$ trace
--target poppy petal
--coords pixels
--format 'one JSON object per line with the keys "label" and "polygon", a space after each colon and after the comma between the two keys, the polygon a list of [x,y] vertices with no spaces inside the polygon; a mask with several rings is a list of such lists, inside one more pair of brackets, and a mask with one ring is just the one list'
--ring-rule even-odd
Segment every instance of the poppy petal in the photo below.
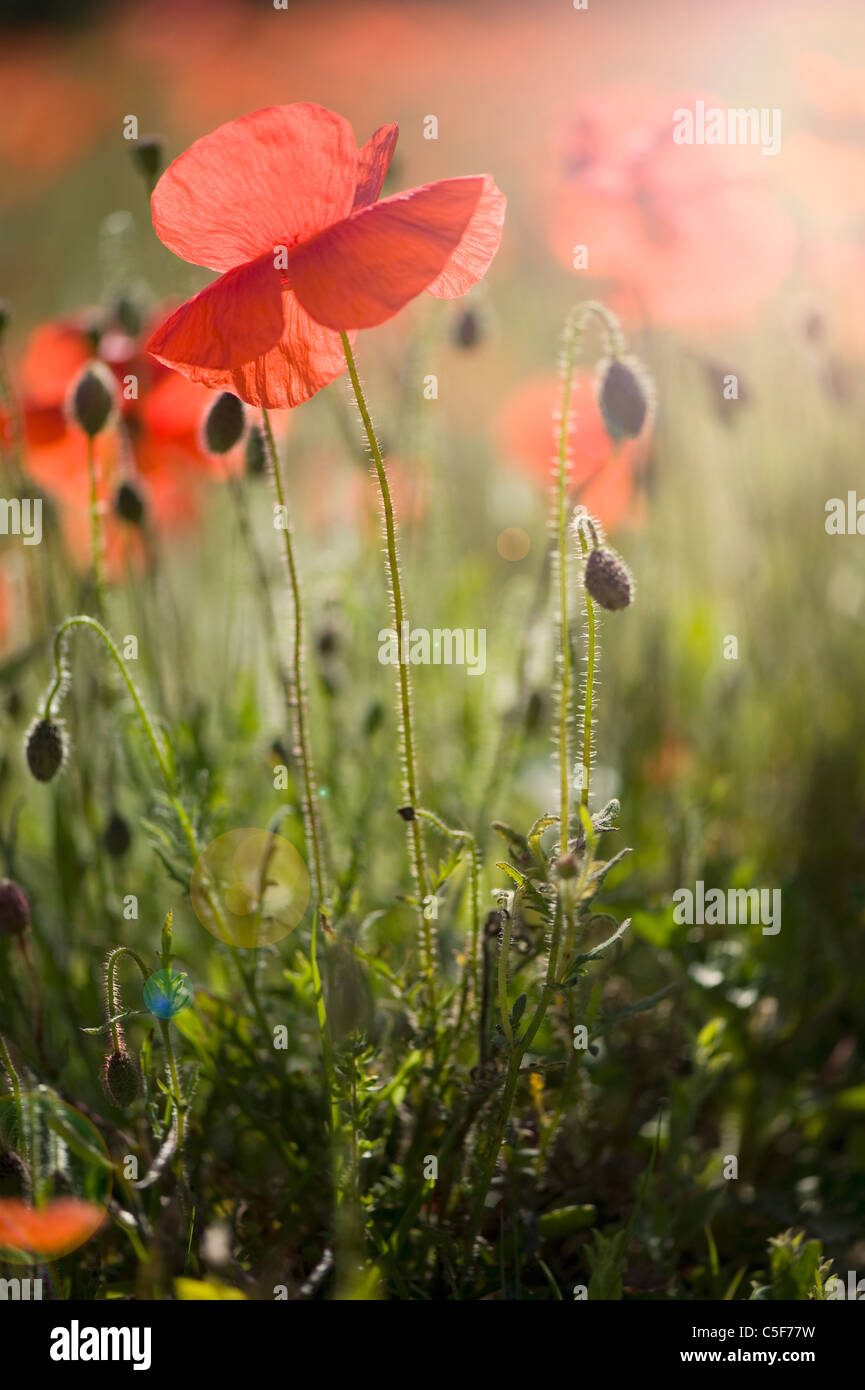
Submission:
{"label": "poppy petal", "polygon": [[281,337],[284,327],[280,275],[274,268],[272,255],[268,253],[248,264],[229,271],[177,310],[152,334],[146,350],[167,365],[183,371],[194,380],[208,380],[204,375],[193,376],[186,367],[219,371],[235,367],[268,351]]}
{"label": "poppy petal", "polygon": [[368,328],[386,321],[439,277],[460,244],[486,186],[483,175],[441,181],[401,193],[361,209],[297,248],[288,259],[287,277],[301,305],[320,323],[333,329]]}
{"label": "poppy petal", "polygon": [[174,364],[191,380],[201,382],[213,389],[231,391],[248,404],[269,409],[286,409],[298,406],[345,371],[346,363],[339,334],[319,324],[309,316],[290,291],[284,291],[282,298],[284,330],[279,341],[267,351],[233,368],[213,369],[190,365]]}
{"label": "poppy petal", "polygon": [[353,211],[372,204],[378,200],[398,140],[398,125],[394,123],[378,128],[357,154],[357,185],[354,198]]}
{"label": "poppy petal", "polygon": [[265,108],[225,124],[195,142],[169,166],[155,187],[151,202],[154,228],[165,245],[182,259],[223,272],[251,260],[280,245],[293,246],[350,213],[355,190],[358,157],[351,127],[343,117],[311,102]]}
{"label": "poppy petal", "polygon": [[482,278],[499,248],[506,211],[506,197],[497,187],[491,177],[485,175],[483,192],[460,242],[444,269],[434,282],[427,287],[427,292],[438,298],[454,298],[462,296]]}
{"label": "poppy petal", "polygon": [[0,1199],[0,1247],[16,1249],[31,1254],[54,1258],[70,1252],[90,1238],[106,1220],[104,1209],[74,1197],[53,1199],[45,1208],[35,1209],[16,1199]]}

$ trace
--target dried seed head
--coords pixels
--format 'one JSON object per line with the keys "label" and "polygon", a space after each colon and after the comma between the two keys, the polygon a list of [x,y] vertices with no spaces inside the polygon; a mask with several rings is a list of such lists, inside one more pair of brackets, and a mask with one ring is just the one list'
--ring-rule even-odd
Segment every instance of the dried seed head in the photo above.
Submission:
{"label": "dried seed head", "polygon": [[154,135],[143,135],[131,145],[131,155],[134,162],[143,174],[152,188],[161,173],[163,166],[163,145],[161,137]]}
{"label": "dried seed head", "polygon": [[26,738],[25,747],[26,759],[31,773],[38,782],[50,782],[61,768],[65,759],[66,745],[64,729],[60,722],[47,719],[37,719],[29,728]]}
{"label": "dried seed head", "polygon": [[137,1064],[129,1052],[122,1050],[109,1054],[106,1058],[103,1070],[103,1080],[107,1094],[112,1102],[120,1108],[126,1108],[134,1102],[140,1092],[140,1078]]}
{"label": "dried seed head", "polygon": [[129,849],[131,842],[131,832],[128,824],[124,817],[114,811],[110,816],[103,834],[103,844],[107,853],[114,858],[122,857]]}
{"label": "dried seed head", "polygon": [[3,878],[0,882],[0,935],[13,936],[21,936],[27,929],[30,922],[30,909],[26,896],[18,885],[11,880]]}
{"label": "dried seed head", "polygon": [[597,392],[599,405],[604,424],[610,439],[616,442],[637,437],[641,432],[649,412],[652,392],[650,382],[641,364],[634,358],[621,359],[613,358],[599,367]]}
{"label": "dried seed head", "polygon": [[248,477],[261,477],[266,471],[266,453],[263,433],[258,426],[252,426],[249,430],[246,438],[245,459],[245,468]]}
{"label": "dried seed head", "polygon": [[123,520],[132,525],[141,526],[145,513],[145,503],[143,495],[137,485],[127,480],[121,483],[115,494],[113,504],[115,514]]}
{"label": "dried seed head", "polygon": [[586,562],[584,580],[589,595],[603,608],[613,611],[624,609],[631,604],[634,594],[634,582],[629,570],[622,559],[608,547],[599,547],[591,551]]}
{"label": "dried seed head", "polygon": [[108,368],[101,362],[94,360],[85,367],[73,381],[68,398],[68,409],[73,420],[90,438],[94,438],[104,430],[112,415],[116,398],[116,380]]}
{"label": "dried seed head", "polygon": [[221,455],[230,451],[241,440],[245,426],[244,406],[237,397],[228,392],[221,392],[208,411],[204,423],[204,438],[206,450],[212,454]]}
{"label": "dried seed head", "polygon": [[0,1197],[20,1198],[25,1196],[27,1188],[27,1169],[21,1157],[13,1150],[0,1151]]}

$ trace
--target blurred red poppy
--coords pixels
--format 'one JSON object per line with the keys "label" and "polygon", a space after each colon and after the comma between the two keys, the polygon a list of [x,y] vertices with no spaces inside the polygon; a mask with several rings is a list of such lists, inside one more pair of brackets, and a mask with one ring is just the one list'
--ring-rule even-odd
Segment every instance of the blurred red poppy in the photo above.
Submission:
{"label": "blurred red poppy", "polygon": [[221,272],[221,277],[184,305],[154,333],[147,346],[160,361],[213,388],[230,390],[250,404],[275,408],[296,406],[345,370],[339,330],[350,332],[384,323],[423,290],[443,299],[461,296],[483,276],[498,248],[506,201],[489,176],[447,179],[377,201],[397,140],[397,125],[382,126],[359,151],[347,120],[320,106],[301,103],[264,109],[231,122],[195,142],[163,175],[152,195],[153,224],[162,241],[179,256]]}
{"label": "blurred red poppy", "polygon": [[[581,503],[610,530],[641,520],[642,502],[636,487],[637,470],[645,455],[649,426],[639,438],[614,445],[606,432],[597,400],[593,373],[585,372],[575,375],[572,394],[571,465],[572,503]],[[516,464],[543,487],[552,485],[555,449],[553,416],[561,407],[562,385],[559,377],[549,376],[528,381],[509,398],[499,418],[497,432],[499,445],[505,458]]]}
{"label": "blurred red poppy", "polygon": [[16,1251],[36,1257],[54,1259],[71,1252],[93,1236],[105,1220],[105,1212],[103,1208],[76,1198],[66,1197],[51,1200],[43,1208],[35,1208],[17,1199],[0,1198],[0,1250]]}
{"label": "blurred red poppy", "polygon": [[[676,144],[673,138],[675,110],[695,108],[695,101],[630,89],[609,92],[585,104],[563,132],[554,178],[550,237],[556,254],[572,269],[577,246],[586,247],[590,276],[609,280],[622,297],[616,301],[655,323],[679,326],[714,326],[736,322],[758,307],[779,285],[793,265],[796,231],[767,184],[774,162],[755,147],[739,145]],[[717,104],[705,97],[707,108]]]}
{"label": "blurred red poppy", "polygon": [[210,391],[157,364],[142,351],[137,340],[114,325],[101,323],[96,315],[86,312],[37,327],[29,338],[18,369],[28,474],[62,504],[63,528],[74,557],[85,567],[90,559],[89,484],[86,437],[68,421],[65,405],[71,381],[96,352],[113,371],[119,382],[119,421],[117,431],[108,431],[95,439],[102,507],[105,514],[104,540],[108,573],[117,576],[128,561],[143,558],[141,529],[123,521],[112,506],[121,484],[132,485],[141,499],[147,520],[160,532],[171,532],[194,523],[200,514],[203,481],[224,471],[225,464],[207,457],[200,444],[200,428],[204,413],[213,398]]}

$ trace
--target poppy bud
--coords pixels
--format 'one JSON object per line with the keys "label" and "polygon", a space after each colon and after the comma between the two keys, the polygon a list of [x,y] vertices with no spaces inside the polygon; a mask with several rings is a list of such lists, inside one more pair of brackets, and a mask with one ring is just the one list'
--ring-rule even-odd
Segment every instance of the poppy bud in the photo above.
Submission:
{"label": "poppy bud", "polygon": [[243,404],[235,395],[222,391],[208,411],[204,423],[204,436],[206,449],[209,453],[219,455],[229,452],[240,440],[244,432],[245,420]]}
{"label": "poppy bud", "polygon": [[462,311],[457,319],[452,331],[452,337],[455,345],[464,349],[471,349],[479,345],[486,335],[484,320],[483,316],[474,307],[467,307]]}
{"label": "poppy bud", "polygon": [[576,854],[572,852],[561,856],[555,861],[554,867],[557,877],[561,880],[570,880],[575,878],[579,871],[579,866]]}
{"label": "poppy bud", "polygon": [[115,404],[116,384],[114,376],[101,362],[94,361],[84,368],[72,385],[69,401],[69,409],[73,420],[91,439],[103,431],[111,416]]}
{"label": "poppy bud", "polygon": [[125,334],[133,338],[138,336],[142,329],[142,310],[135,298],[127,294],[122,294],[116,300],[114,306],[114,316]]}
{"label": "poppy bud", "polygon": [[245,465],[247,476],[252,477],[261,477],[266,471],[266,454],[263,433],[256,425],[249,429],[246,441],[245,458]]}
{"label": "poppy bud", "polygon": [[119,486],[114,496],[113,507],[116,515],[131,525],[138,526],[142,524],[145,513],[145,503],[141,492],[136,485],[128,481],[124,481]]}
{"label": "poppy bud", "polygon": [[30,911],[27,899],[20,887],[11,880],[3,878],[0,882],[0,934],[8,936],[21,936],[27,929],[30,922]]}
{"label": "poppy bud", "polygon": [[107,1094],[112,1102],[120,1108],[126,1108],[134,1102],[140,1092],[140,1080],[138,1068],[132,1056],[124,1049],[109,1054],[106,1058],[103,1070],[103,1080]]}
{"label": "poppy bud", "polygon": [[0,1197],[22,1198],[25,1194],[27,1186],[27,1169],[21,1157],[13,1150],[0,1151]]}
{"label": "poppy bud", "polygon": [[128,850],[131,843],[131,832],[127,822],[118,812],[113,812],[109,819],[103,834],[103,844],[107,853],[114,858],[121,858]]}
{"label": "poppy bud", "polygon": [[65,758],[66,746],[63,728],[60,723],[47,719],[37,719],[31,726],[26,737],[25,750],[28,766],[33,777],[39,782],[50,782],[60,769]]}
{"label": "poppy bud", "polygon": [[614,358],[599,371],[598,392],[598,403],[607,433],[613,442],[636,438],[641,433],[649,411],[650,386],[642,366],[634,359],[625,360]]}
{"label": "poppy bud", "polygon": [[584,580],[587,593],[602,607],[611,611],[624,609],[632,603],[634,592],[633,578],[623,560],[613,551],[605,547],[599,547],[591,551],[586,562]]}
{"label": "poppy bud", "polygon": [[134,162],[142,173],[152,190],[163,168],[163,146],[161,138],[155,135],[146,135],[139,138],[131,147],[131,154]]}

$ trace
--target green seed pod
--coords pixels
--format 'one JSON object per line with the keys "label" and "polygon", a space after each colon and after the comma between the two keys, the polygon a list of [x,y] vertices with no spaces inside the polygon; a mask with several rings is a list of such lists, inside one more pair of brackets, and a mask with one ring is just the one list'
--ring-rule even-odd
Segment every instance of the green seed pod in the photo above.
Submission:
{"label": "green seed pod", "polygon": [[114,496],[113,507],[116,515],[131,525],[140,526],[143,521],[145,513],[145,504],[143,496],[136,484],[124,480],[119,486]]}
{"label": "green seed pod", "polygon": [[0,1151],[0,1197],[13,1198],[19,1198],[25,1197],[28,1185],[27,1178],[27,1170],[22,1158],[13,1150]]}
{"label": "green seed pod", "polygon": [[140,1092],[140,1078],[137,1064],[128,1051],[121,1050],[109,1054],[106,1058],[103,1070],[103,1080],[107,1094],[112,1102],[120,1108],[126,1108],[134,1102]]}
{"label": "green seed pod", "polygon": [[127,820],[117,812],[113,812],[108,821],[102,837],[105,850],[112,858],[121,858],[128,850],[131,843],[131,833]]}
{"label": "green seed pod", "polygon": [[30,727],[26,736],[25,749],[27,763],[33,777],[38,781],[47,783],[53,779],[61,768],[65,759],[66,747],[65,735],[62,725],[58,722],[46,719],[37,719]]}
{"label": "green seed pod", "polygon": [[636,438],[641,433],[649,411],[651,392],[649,381],[640,363],[634,358],[624,359],[614,358],[600,368],[598,384],[598,402],[607,433],[614,442]]}
{"label": "green seed pod", "polygon": [[105,428],[113,413],[116,397],[116,381],[112,373],[100,361],[93,361],[84,368],[72,384],[69,397],[69,412],[75,424],[91,438],[98,436]]}
{"label": "green seed pod", "polygon": [[30,922],[30,909],[26,896],[18,885],[11,880],[3,878],[0,882],[0,935],[10,936],[20,936],[28,929]]}
{"label": "green seed pod", "polygon": [[244,404],[235,396],[228,392],[221,392],[208,411],[204,423],[204,438],[206,450],[212,454],[221,455],[230,451],[242,438],[245,426]]}
{"label": "green seed pod", "polygon": [[584,580],[587,592],[601,607],[611,611],[624,609],[631,604],[634,594],[634,581],[624,561],[614,552],[607,547],[599,547],[591,551],[586,562]]}
{"label": "green seed pod", "polygon": [[259,426],[252,426],[247,435],[245,453],[245,466],[247,477],[254,478],[262,476],[266,471],[266,454],[263,434]]}

